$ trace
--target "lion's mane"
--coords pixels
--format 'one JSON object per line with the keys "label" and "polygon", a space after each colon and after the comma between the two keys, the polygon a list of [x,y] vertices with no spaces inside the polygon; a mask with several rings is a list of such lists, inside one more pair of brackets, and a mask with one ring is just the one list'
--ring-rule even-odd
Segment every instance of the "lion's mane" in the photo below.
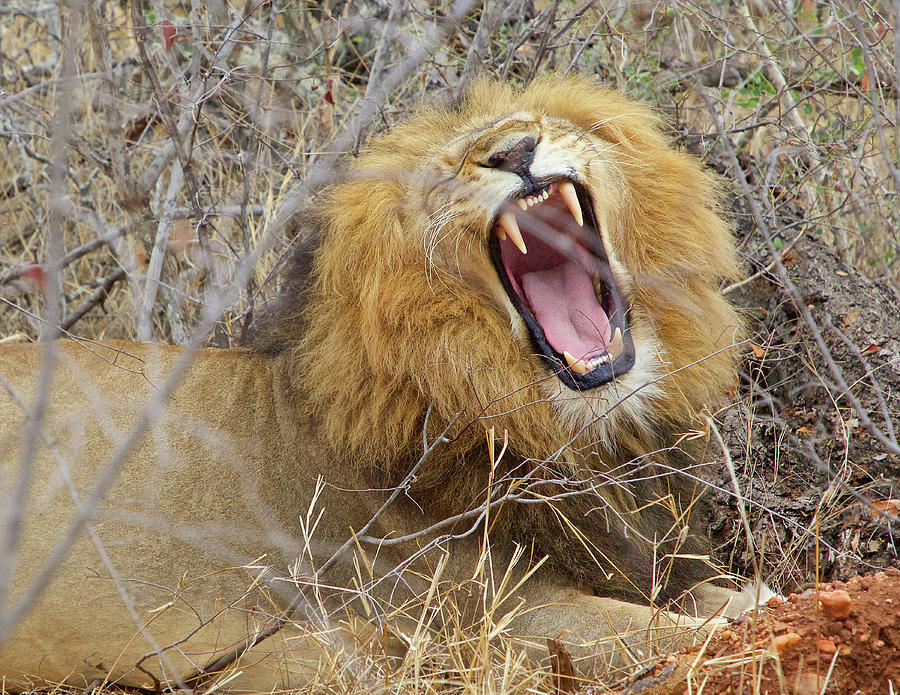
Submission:
{"label": "lion's mane", "polygon": [[[715,183],[695,159],[671,149],[653,111],[586,78],[549,76],[522,90],[491,80],[476,81],[456,104],[428,107],[378,140],[352,164],[348,177],[326,190],[303,219],[300,244],[277,307],[261,319],[251,343],[265,353],[291,352],[298,407],[312,414],[322,435],[346,465],[367,469],[378,484],[397,484],[422,452],[423,425],[432,438],[461,412],[447,443],[436,450],[416,479],[417,501],[442,513],[456,512],[483,497],[491,471],[484,442],[486,429],[508,442],[503,471],[514,477],[526,462],[545,462],[528,470],[547,479],[547,492],[552,495],[558,473],[570,481],[586,481],[597,471],[612,472],[618,483],[602,488],[602,502],[637,533],[624,534],[620,523],[599,512],[597,495],[569,496],[552,505],[526,505],[496,522],[499,529],[592,584],[598,558],[583,549],[586,537],[613,566],[655,552],[645,540],[671,535],[675,516],[684,524],[695,490],[690,476],[668,475],[690,459],[683,448],[662,453],[681,433],[697,428],[697,413],[720,399],[734,379],[732,347],[740,331],[739,317],[717,290],[722,278],[734,276],[738,270],[729,230],[718,213]],[[589,137],[605,177],[593,189],[606,241],[621,265],[632,326],[652,338],[637,346],[645,355],[644,383],[618,382],[629,388],[604,387],[601,394],[579,393],[562,387],[533,351],[492,289],[498,281],[482,242],[492,223],[478,198],[479,178],[497,174],[495,169],[468,169],[454,158],[454,144],[491,129],[498,119],[518,111],[564,122]],[[613,587],[619,593],[644,596],[648,578],[636,571]],[[707,572],[684,565],[674,591]],[[561,524],[574,524],[581,533],[560,532]],[[465,176],[472,190],[459,189],[459,180]]]}

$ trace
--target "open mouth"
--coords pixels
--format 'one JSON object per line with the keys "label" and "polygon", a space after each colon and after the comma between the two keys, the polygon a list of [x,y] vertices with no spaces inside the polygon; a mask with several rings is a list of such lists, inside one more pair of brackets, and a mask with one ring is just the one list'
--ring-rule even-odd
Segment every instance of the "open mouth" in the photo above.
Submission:
{"label": "open mouth", "polygon": [[606,384],[631,369],[636,358],[628,322],[625,300],[616,284],[605,252],[589,195],[582,186],[571,181],[558,180],[541,184],[535,194],[511,201],[502,209],[494,225],[489,245],[492,260],[507,294],[528,328],[534,346],[561,380],[572,389],[584,390]]}

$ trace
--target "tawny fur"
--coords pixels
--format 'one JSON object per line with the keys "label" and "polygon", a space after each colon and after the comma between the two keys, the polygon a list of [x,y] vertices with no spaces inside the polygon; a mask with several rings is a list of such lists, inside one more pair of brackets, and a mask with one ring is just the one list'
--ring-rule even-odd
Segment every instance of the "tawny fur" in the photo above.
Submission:
{"label": "tawny fur", "polygon": [[[652,618],[652,603],[675,598],[716,573],[701,557],[693,506],[699,486],[676,469],[696,463],[697,450],[668,449],[697,424],[696,414],[720,400],[733,380],[734,345],[741,332],[737,315],[716,291],[719,281],[738,272],[731,238],[717,211],[715,186],[696,161],[670,148],[652,111],[585,78],[552,76],[521,91],[488,79],[475,83],[457,106],[422,108],[415,117],[376,142],[303,218],[308,223],[283,294],[251,334],[254,351],[201,352],[166,410],[166,421],[136,449],[98,518],[97,530],[116,543],[109,553],[129,580],[179,592],[187,572],[192,608],[179,621],[163,608],[158,644],[171,645],[218,605],[268,602],[271,587],[243,598],[233,582],[209,583],[219,568],[254,563],[284,574],[304,545],[302,528],[320,474],[328,483],[315,508],[325,510],[313,536],[317,542],[293,570],[306,578],[367,518],[422,454],[423,427],[432,440],[456,417],[446,441],[434,450],[399,501],[366,535],[386,537],[409,534],[478,506],[498,482],[531,495],[492,511],[491,546],[502,568],[518,544],[541,568],[519,592],[529,610],[509,628],[512,634],[604,642],[612,630],[643,629]],[[618,283],[627,295],[638,357],[636,367],[609,385],[586,392],[568,390],[533,352],[523,324],[505,295],[486,251],[492,220],[515,184],[514,176],[482,165],[486,157],[527,133],[540,137],[534,167],[574,166],[590,192]],[[149,683],[133,662],[155,648],[135,633],[135,617],[122,607],[121,590],[104,581],[106,625],[94,630],[83,612],[86,572],[109,573],[83,540],[37,607],[0,650],[0,669],[22,684],[21,673],[73,679],[111,675],[131,683]],[[89,491],[116,440],[97,413],[98,404],[133,422],[135,405],[151,399],[156,380],[121,372],[82,349],[67,346],[53,396],[67,401],[51,410],[46,430],[73,455],[79,484]],[[74,512],[47,447],[38,454],[38,472],[58,483],[37,485],[28,503],[33,511],[55,503],[54,522],[27,528],[17,582],[25,587]],[[181,643],[143,666],[170,683],[218,655],[259,622],[254,613],[215,618],[222,627],[193,638],[190,659]],[[481,532],[434,546],[409,568],[423,573],[449,548],[448,578],[469,578],[481,547]],[[39,361],[36,348],[0,349],[0,371],[18,393],[33,392]],[[21,443],[21,408],[11,397],[1,405],[3,484],[12,481]],[[167,487],[160,519],[140,522],[122,512],[137,494],[161,502],[160,493],[147,482],[166,473],[181,482]],[[263,689],[292,682],[289,654],[230,684]],[[211,550],[192,533],[214,521],[229,529],[247,527],[225,552]],[[178,354],[125,343],[119,346],[165,375]],[[415,549],[378,550],[375,572],[387,574]],[[353,546],[327,580],[334,585],[354,585]],[[137,620],[153,623],[166,592],[136,601]],[[492,466],[484,434],[491,429],[508,448]],[[416,588],[405,579],[372,600],[392,600]],[[726,594],[706,585],[701,608],[709,613]],[[240,481],[240,504],[230,504],[223,477]],[[86,421],[73,430],[67,418],[77,410]],[[55,629],[54,620],[77,626],[76,632]],[[180,432],[193,427],[210,431],[206,437]],[[86,374],[96,389],[75,387]],[[441,532],[468,530],[465,520]]]}

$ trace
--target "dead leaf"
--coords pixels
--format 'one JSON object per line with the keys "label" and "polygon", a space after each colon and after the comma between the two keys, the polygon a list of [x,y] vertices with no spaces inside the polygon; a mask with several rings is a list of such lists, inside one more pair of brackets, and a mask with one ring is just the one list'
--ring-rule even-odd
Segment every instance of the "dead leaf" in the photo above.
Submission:
{"label": "dead leaf", "polygon": [[24,278],[30,281],[35,289],[39,291],[44,291],[46,284],[46,272],[42,265],[31,265],[23,273]]}
{"label": "dead leaf", "polygon": [[164,42],[165,50],[169,50],[175,42],[176,30],[174,24],[168,20],[162,20],[160,23],[161,30]]}
{"label": "dead leaf", "polygon": [[190,219],[181,218],[173,221],[168,246],[170,252],[177,254],[182,254],[192,246],[194,240],[193,233],[193,225]]}
{"label": "dead leaf", "polygon": [[870,513],[872,518],[875,519],[879,518],[884,513],[896,516],[900,516],[900,499],[886,499],[882,500],[875,500],[870,503],[871,507]]}
{"label": "dead leaf", "polygon": [[782,262],[786,267],[790,267],[798,264],[801,260],[800,256],[792,248],[785,251],[782,255]]}
{"label": "dead leaf", "polygon": [[570,656],[562,644],[557,639],[547,639],[547,646],[550,653],[552,674],[555,691],[558,695],[564,693],[573,695],[577,692],[579,685],[575,675],[574,667]]}
{"label": "dead leaf", "polygon": [[752,342],[749,343],[751,349],[753,353],[756,358],[761,359],[765,356],[766,352],[763,347]]}

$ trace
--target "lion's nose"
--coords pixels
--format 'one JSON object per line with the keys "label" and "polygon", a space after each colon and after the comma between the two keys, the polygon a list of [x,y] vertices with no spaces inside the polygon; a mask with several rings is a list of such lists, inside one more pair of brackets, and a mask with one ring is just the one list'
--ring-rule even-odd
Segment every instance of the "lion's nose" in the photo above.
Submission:
{"label": "lion's nose", "polygon": [[510,147],[506,147],[492,153],[487,160],[487,166],[522,175],[528,172],[533,161],[536,147],[536,139],[531,136],[526,136]]}

